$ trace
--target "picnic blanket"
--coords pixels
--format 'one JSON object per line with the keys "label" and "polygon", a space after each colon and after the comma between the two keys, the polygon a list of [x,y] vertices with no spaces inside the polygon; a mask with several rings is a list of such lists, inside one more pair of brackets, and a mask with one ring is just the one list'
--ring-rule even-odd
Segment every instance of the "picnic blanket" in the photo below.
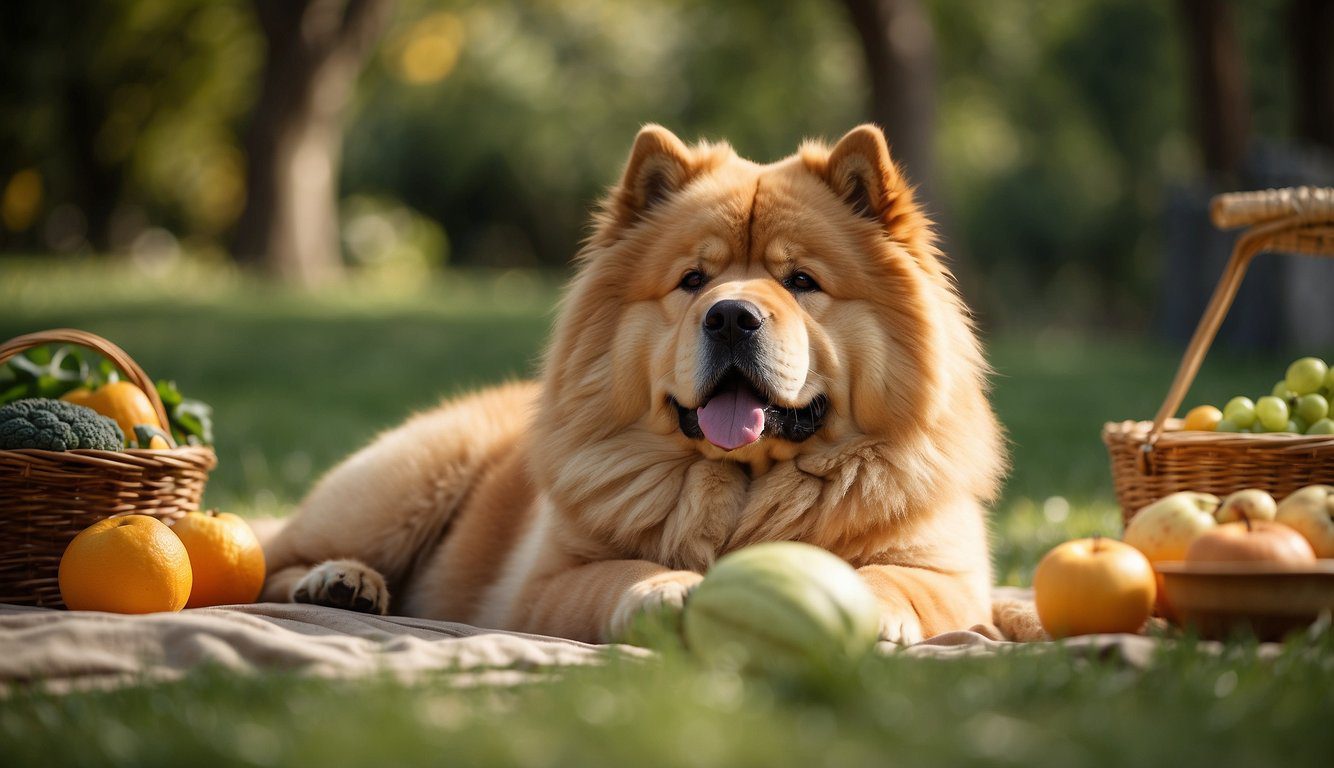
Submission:
{"label": "picnic blanket", "polygon": [[[329,678],[389,674],[406,681],[430,674],[448,673],[457,684],[506,685],[536,678],[564,667],[604,663],[612,652],[631,659],[651,658],[652,652],[628,646],[598,646],[556,638],[488,630],[457,623],[402,617],[383,617],[303,604],[262,603],[136,616],[0,605],[0,689],[35,684],[56,691],[173,680],[206,664],[244,673],[279,670]],[[995,623],[941,635],[905,649],[882,643],[883,652],[940,658],[994,654],[1018,641],[1045,641],[1027,593],[1000,588],[995,597]],[[1098,657],[1112,655],[1131,664],[1146,664],[1156,641],[1139,635],[1106,635],[1075,639],[1066,645]]]}

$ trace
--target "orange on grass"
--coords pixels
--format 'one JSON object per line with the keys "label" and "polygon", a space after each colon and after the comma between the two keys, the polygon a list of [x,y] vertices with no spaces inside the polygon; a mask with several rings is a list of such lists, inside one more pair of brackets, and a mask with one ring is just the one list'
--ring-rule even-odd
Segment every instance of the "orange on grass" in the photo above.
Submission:
{"label": "orange on grass", "polygon": [[1223,417],[1222,411],[1211,405],[1201,405],[1190,410],[1183,421],[1182,429],[1186,431],[1216,431],[1216,427]]}
{"label": "orange on grass", "polygon": [[169,527],[155,518],[142,514],[104,519],[78,534],[67,547],[59,564],[58,581],[63,601],[71,610],[94,610],[132,614],[182,610],[188,600],[192,585],[191,563],[185,547]]}
{"label": "orange on grass", "polygon": [[237,515],[210,510],[206,512],[192,512],[177,520],[171,528],[188,551],[194,574],[193,588],[186,606],[190,608],[254,602],[260,593],[265,578],[265,560],[259,541],[247,523]]}

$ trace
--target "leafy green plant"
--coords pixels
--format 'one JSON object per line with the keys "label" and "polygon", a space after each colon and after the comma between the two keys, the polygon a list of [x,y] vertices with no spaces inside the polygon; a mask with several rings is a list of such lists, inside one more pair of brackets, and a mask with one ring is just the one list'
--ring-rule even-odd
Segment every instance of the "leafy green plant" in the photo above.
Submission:
{"label": "leafy green plant", "polygon": [[158,380],[155,386],[167,412],[173,437],[179,444],[202,445],[212,445],[214,440],[213,433],[212,407],[202,401],[186,398],[182,395],[174,381]]}
{"label": "leafy green plant", "polygon": [[83,385],[92,375],[92,367],[80,351],[72,347],[62,346],[54,349],[47,347],[38,347],[16,355],[0,370],[0,405],[20,399],[37,397],[55,399],[69,391]]}
{"label": "leafy green plant", "polygon": [[[0,406],[23,398],[44,398],[57,399],[79,387],[96,388],[123,378],[115,366],[101,356],[74,346],[62,345],[48,345],[32,349],[14,356],[0,369]],[[207,403],[185,397],[173,380],[157,380],[156,388],[167,412],[171,434],[178,444],[213,445],[212,408]]]}

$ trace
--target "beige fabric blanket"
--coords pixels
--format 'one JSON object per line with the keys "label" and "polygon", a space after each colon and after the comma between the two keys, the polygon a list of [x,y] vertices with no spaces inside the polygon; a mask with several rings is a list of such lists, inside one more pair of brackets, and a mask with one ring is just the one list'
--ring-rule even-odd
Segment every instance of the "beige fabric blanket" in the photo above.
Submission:
{"label": "beige fabric blanket", "polygon": [[[0,686],[39,683],[56,690],[172,680],[203,664],[244,673],[281,670],[332,679],[385,674],[408,680],[426,673],[457,672],[460,683],[509,684],[531,678],[551,668],[596,663],[607,653],[605,648],[557,638],[491,631],[461,624],[402,617],[382,617],[304,604],[263,603],[134,616],[95,612],[73,612],[0,604]],[[633,656],[648,656],[648,651],[624,646],[621,652]]]}
{"label": "beige fabric blanket", "polygon": [[[137,616],[0,605],[0,688],[37,684],[56,691],[175,679],[204,664],[240,672],[283,671],[332,678],[387,674],[406,680],[447,671],[458,684],[509,684],[538,677],[554,668],[601,663],[614,647],[596,646],[556,638],[492,631],[455,623],[400,617],[381,617],[307,605],[270,603]],[[1030,600],[1024,592],[1001,589],[996,594],[995,624],[942,635],[903,650],[887,644],[881,650],[925,657],[950,657],[994,654],[1018,640],[1044,640]],[[1155,641],[1145,637],[1117,635],[1077,639],[1072,645],[1099,656],[1113,655],[1134,665],[1147,662]],[[650,651],[617,645],[615,651],[632,658],[651,657]]]}

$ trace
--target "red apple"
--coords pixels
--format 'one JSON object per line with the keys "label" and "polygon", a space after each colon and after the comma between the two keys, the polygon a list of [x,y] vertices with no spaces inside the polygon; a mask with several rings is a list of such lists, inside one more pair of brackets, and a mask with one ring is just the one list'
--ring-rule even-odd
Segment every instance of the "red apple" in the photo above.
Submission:
{"label": "red apple", "polygon": [[1185,559],[1192,562],[1270,562],[1294,564],[1314,563],[1316,557],[1310,544],[1296,531],[1282,524],[1269,521],[1252,521],[1245,518],[1241,521],[1222,524],[1198,537],[1190,546]]}
{"label": "red apple", "polygon": [[1115,540],[1095,537],[1065,542],[1051,550],[1038,565],[1033,580],[1035,603],[1042,625],[1055,638],[1094,633],[1137,633],[1152,612],[1156,591],[1155,573],[1147,558],[1134,547]]}

